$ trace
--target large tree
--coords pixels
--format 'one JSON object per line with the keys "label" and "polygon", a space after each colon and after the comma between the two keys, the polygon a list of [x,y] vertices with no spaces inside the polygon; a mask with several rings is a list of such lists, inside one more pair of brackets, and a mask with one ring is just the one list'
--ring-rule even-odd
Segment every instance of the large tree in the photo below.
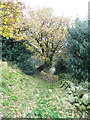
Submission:
{"label": "large tree", "polygon": [[37,51],[37,53],[39,56],[43,61],[43,65],[39,66],[37,69],[38,71],[42,71],[45,68],[51,65],[54,57],[58,52],[60,55],[61,51],[65,48],[66,38],[66,36],[65,36],[67,32],[66,30],[66,26],[68,22],[68,19],[67,18],[59,17],[54,17],[52,13],[52,9],[46,8],[42,8],[44,9],[39,9],[35,11],[32,11],[32,13],[30,13],[30,19],[28,16],[28,20],[27,24],[28,28],[26,31],[26,34],[28,42],[32,47],[33,48]]}
{"label": "large tree", "polygon": [[29,14],[26,18],[23,13],[23,9],[26,7],[20,2],[14,2],[8,1],[10,2],[0,2],[1,6],[1,14],[0,16],[2,17],[1,21],[0,30],[0,34],[4,37],[9,38],[13,38],[17,40],[23,40],[28,43],[31,49],[35,49],[36,50],[38,55],[43,61],[43,65],[41,65],[38,69],[38,71],[40,71],[47,67],[48,65],[49,67],[52,63],[54,56],[58,53],[60,54],[64,49],[65,44],[66,42],[66,38],[65,36],[67,32],[66,30],[66,26],[68,22],[68,20],[67,18],[59,17],[54,17],[52,13],[52,10],[48,8],[39,9],[35,11],[31,11],[28,7]]}

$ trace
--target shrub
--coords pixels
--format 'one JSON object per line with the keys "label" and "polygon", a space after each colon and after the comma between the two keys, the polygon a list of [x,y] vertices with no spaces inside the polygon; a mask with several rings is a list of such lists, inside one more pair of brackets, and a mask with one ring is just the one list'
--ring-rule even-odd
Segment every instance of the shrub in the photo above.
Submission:
{"label": "shrub", "polygon": [[15,41],[12,39],[8,39],[8,40],[3,37],[2,42],[2,60],[4,61],[8,61],[9,63],[16,64],[23,72],[27,74],[31,74],[34,73],[35,70],[32,65],[32,61],[31,57],[33,54],[33,52],[27,49],[26,45],[22,42],[20,41]]}
{"label": "shrub", "polygon": [[68,44],[67,46],[68,50],[68,56],[69,56],[67,61],[68,65],[69,71],[73,76],[79,80],[80,83],[82,80],[86,81],[84,80],[88,80],[89,76],[89,72],[88,72],[90,65],[90,58],[89,54],[90,50],[88,38],[88,25],[87,21],[83,21],[77,20],[75,22],[75,26],[71,28],[69,26],[68,30],[68,34],[67,38]]}
{"label": "shrub", "polygon": [[62,79],[60,86],[61,87],[63,87],[66,91],[68,98],[67,100],[76,107],[79,113],[82,118],[87,118],[89,114],[90,110],[89,111],[90,105],[89,107],[90,101],[90,99],[88,89],[88,84],[85,82],[84,81],[82,85],[81,83],[77,85],[70,81],[65,79],[66,80]]}

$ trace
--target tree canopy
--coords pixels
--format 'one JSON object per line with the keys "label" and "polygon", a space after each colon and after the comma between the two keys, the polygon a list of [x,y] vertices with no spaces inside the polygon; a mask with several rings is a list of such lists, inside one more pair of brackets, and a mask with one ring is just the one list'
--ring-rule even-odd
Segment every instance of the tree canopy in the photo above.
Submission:
{"label": "tree canopy", "polygon": [[5,1],[0,1],[0,19],[1,17],[0,21],[1,19],[0,29],[0,33],[2,36],[8,38],[6,39],[12,38],[20,40],[24,38],[24,33],[20,32],[22,29],[23,25],[21,24],[20,23],[23,13],[23,9],[25,9],[25,7],[23,3],[21,2],[14,2],[10,1],[4,2]]}
{"label": "tree canopy", "polygon": [[57,53],[61,54],[59,53],[64,49],[66,41],[66,36],[67,32],[66,28],[68,21],[68,19],[67,18],[59,17],[54,17],[52,13],[52,9],[46,8],[42,8],[44,9],[38,9],[37,11],[33,11],[31,15],[30,13],[30,17],[27,23],[26,23],[28,27],[29,28],[25,31],[27,38],[27,39],[29,43],[32,47],[33,48],[36,50],[41,59],[47,63],[51,64],[53,60],[53,58]]}

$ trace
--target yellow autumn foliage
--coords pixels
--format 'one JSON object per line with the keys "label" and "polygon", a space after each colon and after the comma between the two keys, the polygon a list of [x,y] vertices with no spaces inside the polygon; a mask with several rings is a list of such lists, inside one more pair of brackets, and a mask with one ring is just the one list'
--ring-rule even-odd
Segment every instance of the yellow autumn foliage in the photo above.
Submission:
{"label": "yellow autumn foliage", "polygon": [[1,18],[0,23],[1,21],[0,28],[0,34],[8,39],[9,39],[9,37],[15,38],[16,39],[20,39],[21,40],[22,39],[20,35],[17,37],[18,32],[17,27],[21,29],[20,20],[21,22],[21,17],[23,13],[22,11],[24,8],[23,3],[19,2],[14,3],[14,2],[9,1],[5,2],[4,1],[0,1],[0,16]]}

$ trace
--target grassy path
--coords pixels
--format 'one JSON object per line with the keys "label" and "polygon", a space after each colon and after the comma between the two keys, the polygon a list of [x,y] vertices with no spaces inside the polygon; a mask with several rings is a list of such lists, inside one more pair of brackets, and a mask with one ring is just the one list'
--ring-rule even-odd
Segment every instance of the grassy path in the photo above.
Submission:
{"label": "grassy path", "polygon": [[12,67],[5,62],[2,62],[3,66],[2,67],[2,82],[1,80],[2,86],[0,90],[2,93],[1,97],[0,99],[2,108],[1,117],[16,118],[42,118],[40,117],[47,118],[79,118],[77,111],[74,106],[70,104],[67,100],[68,97],[65,92],[62,88],[59,88],[60,83],[59,81],[54,83],[49,83],[46,81],[37,77],[32,77],[23,73],[18,69],[17,68],[12,66]]}

